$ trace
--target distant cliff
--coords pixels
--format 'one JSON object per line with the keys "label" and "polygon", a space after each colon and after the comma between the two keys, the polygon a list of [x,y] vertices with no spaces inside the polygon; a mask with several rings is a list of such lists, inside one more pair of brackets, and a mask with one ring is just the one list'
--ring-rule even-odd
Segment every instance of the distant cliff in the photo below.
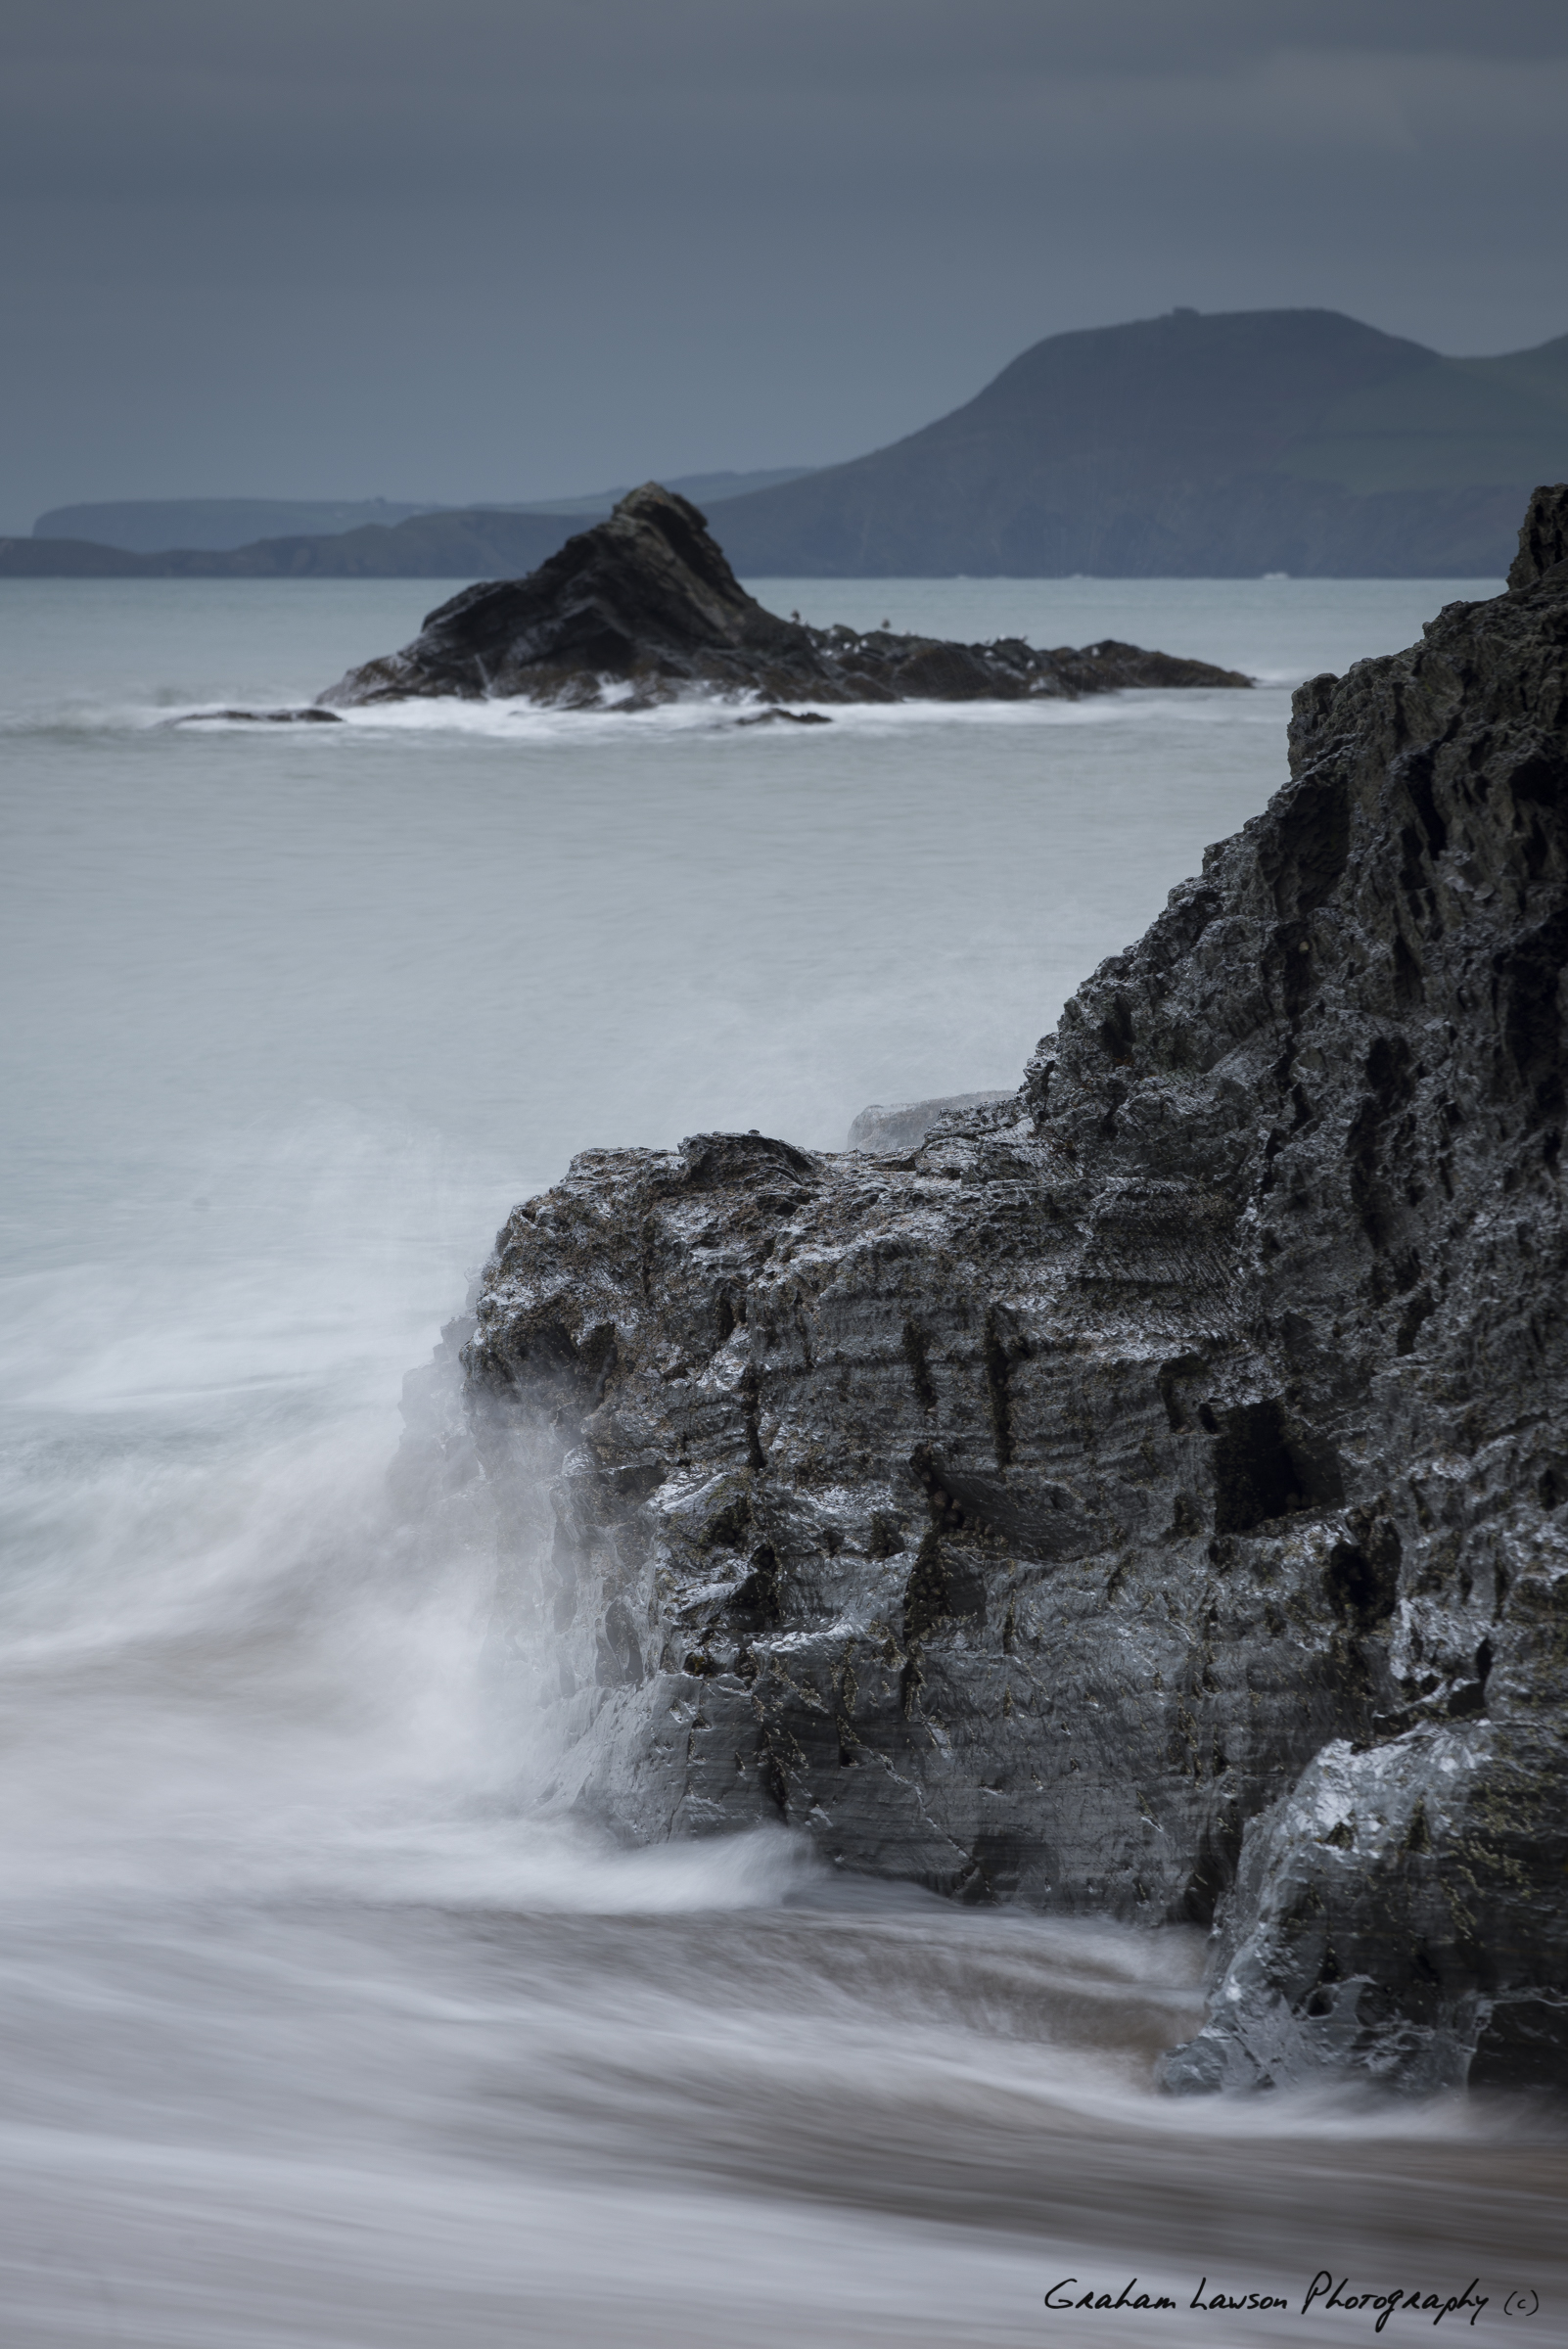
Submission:
{"label": "distant cliff", "polygon": [[[55,508],[36,518],[31,537],[148,556],[246,551],[253,571],[261,563],[291,565],[296,556],[260,555],[258,549],[386,530],[417,517],[452,527],[393,537],[363,535],[355,548],[341,550],[347,576],[371,576],[378,568],[377,550],[390,550],[394,560],[451,562],[454,571],[401,573],[395,576],[466,576],[476,550],[487,562],[507,551],[510,569],[528,568],[558,526],[560,538],[585,521],[606,517],[631,484],[594,494],[530,503],[520,501],[455,509],[430,500],[396,503],[382,499],[347,501],[250,498],[189,498],[118,500]],[[699,504],[715,503],[803,476],[807,468],[789,467],[746,473],[724,472],[675,478],[669,485]],[[501,521],[501,536],[476,548],[471,537],[478,517]],[[508,524],[522,517],[521,536],[507,536]],[[542,536],[532,527],[537,521],[549,524]]]}
{"label": "distant cliff", "polygon": [[171,550],[226,552],[266,539],[336,534],[367,527],[388,527],[435,509],[430,501],[392,503],[384,499],[349,501],[252,498],[176,498],[160,500],[119,500],[72,505],[49,510],[35,519],[31,534],[34,539],[65,540],[141,554],[159,554]]}
{"label": "distant cliff", "polygon": [[555,551],[579,525],[580,517],[475,509],[418,514],[396,525],[368,525],[343,531],[271,537],[235,549],[197,547],[151,553],[57,537],[0,538],[0,577],[398,577],[442,579],[504,576],[530,571]]}
{"label": "distant cliff", "polygon": [[1563,1204],[1568,941],[1568,488],[1537,495],[1507,594],[1445,609],[1413,650],[1314,680],[1295,697],[1289,783],[1068,1004],[1014,1098],[952,1115],[903,1154],[816,1153],[760,1134],[697,1134],[674,1150],[595,1150],[507,1221],[484,1276],[466,1354],[470,1427],[524,1606],[554,1662],[561,1797],[641,1841],[784,1819],[845,1869],[913,1879],[958,1899],[1220,1925],[1211,2024],[1170,2066],[1174,2086],[1291,2082],[1355,2068],[1397,2086],[1568,2084],[1568,1246]]}
{"label": "distant cliff", "polygon": [[892,446],[727,506],[724,543],[743,576],[1253,576],[1272,571],[1314,576],[1501,576],[1530,484],[1568,470],[1568,338],[1511,358],[1453,361],[1327,310],[1171,316],[1051,338],[1027,350],[966,405]]}

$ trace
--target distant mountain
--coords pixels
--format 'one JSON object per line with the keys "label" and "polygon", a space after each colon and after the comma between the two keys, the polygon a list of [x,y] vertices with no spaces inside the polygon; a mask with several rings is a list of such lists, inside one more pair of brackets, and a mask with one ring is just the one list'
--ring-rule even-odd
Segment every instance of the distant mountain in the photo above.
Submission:
{"label": "distant mountain", "polygon": [[[1500,577],[1512,557],[1518,515],[1536,484],[1568,479],[1568,337],[1498,359],[1452,359],[1326,309],[1214,315],[1179,309],[1163,318],[1051,337],[1022,354],[966,405],[890,447],[825,471],[683,477],[666,485],[723,513],[716,534],[741,576],[1254,576],[1270,572],[1322,576]],[[126,554],[47,535],[0,541],[0,576],[353,576],[473,579],[522,575],[555,552],[574,529],[609,513],[614,491],[530,508],[428,509],[326,531],[273,532],[241,546]],[[39,521],[54,526],[119,509],[60,509]]]}
{"label": "distant mountain", "polygon": [[741,576],[1253,576],[1271,571],[1313,576],[1501,576],[1512,555],[1519,512],[1534,484],[1568,477],[1568,338],[1499,359],[1453,360],[1328,310],[1170,314],[1167,318],[1055,336],[1027,350],[966,405],[891,447],[728,504],[720,536]]}
{"label": "distant mountain", "polygon": [[[453,508],[429,501],[404,502],[191,498],[115,501],[60,507],[41,515],[32,526],[32,538],[85,542],[140,554],[236,551],[263,541],[345,534],[375,527],[390,528],[417,516],[459,513],[534,514],[589,519],[606,518],[633,484],[564,499]],[[807,468],[786,467],[740,473],[728,471],[674,478],[666,484],[699,504],[712,504],[803,478]]]}
{"label": "distant mountain", "polygon": [[0,576],[234,577],[387,577],[469,579],[522,576],[554,553],[582,523],[575,516],[475,509],[450,512],[422,512],[395,526],[377,525],[323,535],[301,534],[263,539],[237,549],[182,549],[141,554],[107,545],[56,538],[0,538]]}
{"label": "distant mountain", "polygon": [[31,528],[35,539],[85,541],[136,553],[156,553],[175,548],[208,551],[232,550],[266,537],[342,532],[372,525],[392,526],[411,516],[433,510],[428,502],[326,501],[239,498],[218,499],[183,498],[160,500],[125,500],[65,506],[40,515]]}

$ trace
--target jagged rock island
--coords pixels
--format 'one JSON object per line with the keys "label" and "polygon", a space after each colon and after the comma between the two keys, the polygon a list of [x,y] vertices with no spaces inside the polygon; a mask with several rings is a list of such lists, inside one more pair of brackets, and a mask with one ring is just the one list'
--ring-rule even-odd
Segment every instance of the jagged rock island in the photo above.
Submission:
{"label": "jagged rock island", "polygon": [[1061,1911],[1220,1924],[1212,2020],[1167,2067],[1172,2086],[1287,2083],[1354,2068],[1400,2087],[1568,2085],[1568,1451],[1562,1140],[1568,902],[1568,488],[1537,493],[1506,594],[1447,607],[1415,649],[1312,681],[1295,697],[1289,783],[1068,1004],[1014,1097],[951,1114],[904,1155],[818,1154],[759,1133],[700,1133],[673,1150],[590,1151],[499,1233],[466,1352],[468,1419],[505,1528],[520,1461],[555,1479],[537,1604],[558,1657],[563,1796],[641,1840],[787,1820],[843,1867]]}
{"label": "jagged rock island", "polygon": [[470,586],[429,615],[418,637],[402,650],[359,667],[319,698],[322,706],[341,707],[416,697],[527,698],[565,707],[645,708],[694,691],[760,697],[765,704],[1062,698],[1133,687],[1247,687],[1252,680],[1233,671],[1107,640],[1084,650],[1038,651],[1018,638],[971,647],[885,630],[818,629],[769,614],[741,587],[696,506],[651,483],[623,499],[610,519],[578,534],[526,578]]}

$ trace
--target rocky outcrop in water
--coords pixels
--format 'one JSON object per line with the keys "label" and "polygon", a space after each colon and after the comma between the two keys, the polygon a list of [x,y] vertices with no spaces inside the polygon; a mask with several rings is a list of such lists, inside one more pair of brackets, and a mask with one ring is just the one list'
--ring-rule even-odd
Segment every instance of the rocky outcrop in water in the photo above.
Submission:
{"label": "rocky outcrop in water", "polygon": [[1131,687],[1248,686],[1238,672],[1109,641],[1082,650],[1039,651],[1017,639],[968,647],[887,630],[817,629],[764,611],[739,584],[696,506],[652,483],[623,498],[610,520],[578,534],[526,578],[472,586],[428,616],[420,635],[403,650],[355,668],[320,699],[330,705],[352,705],[421,696],[526,697],[562,706],[643,707],[694,691],[760,696],[770,703],[1064,698]]}
{"label": "rocky outcrop in water", "polygon": [[1402,2087],[1568,2080],[1568,1451],[1562,1170],[1568,892],[1568,550],[1561,490],[1535,501],[1509,593],[1445,609],[1413,650],[1314,680],[1295,697],[1289,783],[1068,1004],[1014,1098],[947,1116],[904,1155],[816,1154],[761,1133],[694,1135],[678,1149],[585,1152],[560,1186],[513,1213],[484,1274],[466,1362],[473,1432],[498,1496],[520,1458],[552,1474],[552,1522],[531,1602],[559,1659],[560,1796],[641,1840],[786,1819],[843,1868],[912,1878],[961,1899],[1219,1924],[1212,2020],[1169,2069],[1174,2087],[1291,2081],[1354,2066]]}

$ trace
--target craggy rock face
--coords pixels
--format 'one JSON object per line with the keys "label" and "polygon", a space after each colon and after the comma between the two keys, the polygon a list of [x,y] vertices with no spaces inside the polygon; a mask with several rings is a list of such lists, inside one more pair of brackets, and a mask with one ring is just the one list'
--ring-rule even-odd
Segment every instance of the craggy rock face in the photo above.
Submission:
{"label": "craggy rock face", "polygon": [[1222,1924],[1213,2020],[1171,2068],[1176,2086],[1294,2078],[1354,2064],[1407,2086],[1568,2074],[1568,1831],[1563,1744],[1568,1589],[1562,1171],[1568,807],[1568,547],[1533,508],[1535,576],[1492,603],[1448,606],[1416,649],[1304,687],[1291,725],[1292,780],[1068,1006],[1013,1100],[949,1117],[905,1157],[809,1154],[761,1135],[697,1135],[675,1152],[592,1152],[499,1234],[468,1354],[472,1423],[499,1491],[521,1447],[556,1463],[555,1536],[536,1600],[559,1644],[567,1795],[640,1840],[785,1819],[847,1868],[911,1877],[959,1897]]}
{"label": "craggy rock face", "polygon": [[770,615],[740,586],[697,507],[652,483],[623,498],[609,521],[578,534],[527,578],[471,586],[428,616],[419,638],[401,651],[354,669],[319,699],[327,705],[351,706],[418,696],[527,697],[560,706],[638,708],[695,690],[810,702],[1065,698],[1130,687],[1248,686],[1242,674],[1111,641],[1079,651],[1040,652],[1018,639],[969,647],[881,630],[816,629]]}

